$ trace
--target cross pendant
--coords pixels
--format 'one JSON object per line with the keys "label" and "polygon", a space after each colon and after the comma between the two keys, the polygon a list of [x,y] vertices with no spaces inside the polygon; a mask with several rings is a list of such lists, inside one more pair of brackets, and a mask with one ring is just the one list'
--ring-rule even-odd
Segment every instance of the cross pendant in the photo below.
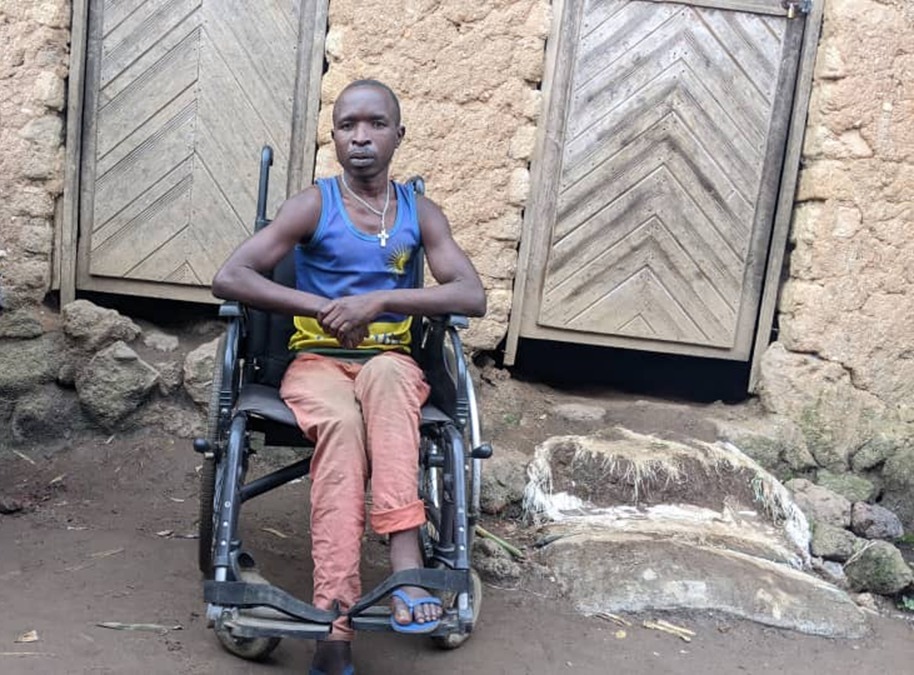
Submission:
{"label": "cross pendant", "polygon": [[387,240],[389,236],[386,230],[381,230],[378,235],[380,245],[382,248],[386,247]]}

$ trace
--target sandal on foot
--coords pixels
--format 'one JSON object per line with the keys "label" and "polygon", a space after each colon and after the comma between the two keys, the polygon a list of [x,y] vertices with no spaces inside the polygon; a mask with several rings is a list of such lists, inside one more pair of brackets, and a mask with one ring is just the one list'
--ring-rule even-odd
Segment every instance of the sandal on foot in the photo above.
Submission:
{"label": "sandal on foot", "polygon": [[403,602],[409,610],[414,619],[410,623],[404,624],[397,622],[393,612],[391,613],[390,622],[392,629],[397,632],[411,634],[423,634],[432,632],[439,626],[440,618],[422,623],[416,622],[413,613],[415,607],[424,604],[432,604],[442,606],[441,599],[431,595],[417,598],[412,598],[405,592],[399,589],[392,592],[391,596],[396,598]]}
{"label": "sandal on foot", "polygon": [[[355,675],[354,665],[350,664],[343,670],[343,675]],[[309,670],[309,675],[325,675],[324,671],[311,667]]]}

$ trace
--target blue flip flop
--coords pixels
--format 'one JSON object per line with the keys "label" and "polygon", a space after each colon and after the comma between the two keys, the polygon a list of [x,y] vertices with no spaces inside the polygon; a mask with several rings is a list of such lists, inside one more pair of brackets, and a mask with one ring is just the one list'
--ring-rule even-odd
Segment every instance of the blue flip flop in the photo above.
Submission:
{"label": "blue flip flop", "polygon": [[[343,675],[355,675],[354,665],[350,664],[343,670]],[[309,675],[325,675],[324,672],[313,667],[309,669]]]}
{"label": "blue flip flop", "polygon": [[[425,634],[434,631],[440,623],[439,619],[423,623],[419,623],[414,620],[407,624],[402,624],[397,622],[392,611],[390,618],[390,623],[393,630],[397,632],[409,634]],[[418,598],[412,598],[402,590],[398,589],[391,593],[391,597],[395,597],[406,605],[412,615],[415,607],[424,604],[433,604],[441,606],[441,600],[433,596],[426,596]]]}

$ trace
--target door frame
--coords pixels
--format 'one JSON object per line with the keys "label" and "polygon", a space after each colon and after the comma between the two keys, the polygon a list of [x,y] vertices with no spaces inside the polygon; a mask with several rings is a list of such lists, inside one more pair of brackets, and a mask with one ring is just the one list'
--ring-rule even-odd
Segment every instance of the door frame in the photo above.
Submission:
{"label": "door frame", "polygon": [[[201,302],[215,302],[207,288],[123,279],[89,278],[87,265],[79,265],[80,195],[83,158],[84,110],[86,99],[86,80],[90,0],[72,0],[71,36],[63,197],[59,205],[54,250],[54,262],[52,272],[52,287],[59,289],[61,306],[75,300],[77,288],[129,295],[133,294]],[[300,49],[293,113],[292,139],[287,176],[286,194],[294,194],[313,179],[326,32],[328,24],[329,0],[302,0],[299,27],[300,44],[310,44],[310,49]],[[149,293],[154,286],[162,289],[157,293]],[[314,138],[314,143],[305,141]]]}
{"label": "door frame", "polygon": [[[525,296],[530,290],[531,279],[530,264],[539,258],[536,254],[542,246],[548,230],[543,226],[549,191],[541,187],[558,178],[549,175],[543,160],[551,153],[561,150],[561,137],[556,126],[560,123],[555,113],[567,98],[572,79],[573,50],[561,49],[564,44],[575,36],[577,19],[566,20],[566,7],[571,0],[556,0],[553,4],[553,26],[547,45],[543,89],[542,113],[531,163],[531,194],[525,209],[504,359],[506,366],[515,364],[522,327]],[[749,389],[755,392],[760,359],[769,340],[779,293],[780,279],[790,227],[815,63],[824,10],[824,0],[814,0],[805,21],[784,156],[769,243],[753,343]],[[561,339],[559,330],[541,328],[536,337]],[[714,0],[699,0],[695,4],[713,7],[721,5]],[[759,0],[748,0],[746,9],[759,10]],[[564,83],[562,91],[556,91],[555,82]],[[675,353],[675,344],[668,351]],[[652,0],[672,2],[677,0]]]}

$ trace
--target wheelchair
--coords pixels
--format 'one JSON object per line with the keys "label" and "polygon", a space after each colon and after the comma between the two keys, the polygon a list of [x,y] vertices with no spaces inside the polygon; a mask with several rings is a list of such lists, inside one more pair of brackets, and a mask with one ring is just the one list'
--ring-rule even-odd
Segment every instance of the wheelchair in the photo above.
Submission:
{"label": "wheelchair", "polygon": [[[243,548],[238,525],[243,503],[309,473],[310,455],[250,482],[246,478],[254,432],[262,434],[264,452],[271,446],[300,447],[306,451],[311,445],[299,429],[292,413],[279,396],[279,383],[292,356],[287,347],[293,328],[291,317],[267,313],[231,302],[221,305],[219,315],[229,323],[218,347],[205,437],[194,440],[194,449],[204,457],[201,471],[198,564],[203,575],[207,626],[213,628],[224,649],[242,658],[261,661],[286,637],[317,639],[326,637],[341,611],[320,609],[267,582],[257,571],[252,555]],[[346,613],[354,631],[390,631],[388,596],[400,586],[420,586],[441,597],[443,613],[439,625],[429,636],[441,648],[457,648],[468,638],[478,619],[482,598],[482,583],[470,564],[474,531],[478,516],[482,460],[492,455],[491,445],[482,442],[474,388],[457,330],[468,326],[466,317],[415,317],[413,322],[412,355],[424,370],[432,392],[422,411],[420,426],[419,496],[425,504],[427,519],[420,538],[425,567],[396,573],[362,596]],[[261,155],[255,231],[270,224],[265,212],[273,150],[264,145]],[[296,279],[291,251],[271,272],[272,281],[294,287]],[[423,262],[417,255],[413,278],[421,285]],[[425,193],[421,177],[410,179],[418,193]]]}

